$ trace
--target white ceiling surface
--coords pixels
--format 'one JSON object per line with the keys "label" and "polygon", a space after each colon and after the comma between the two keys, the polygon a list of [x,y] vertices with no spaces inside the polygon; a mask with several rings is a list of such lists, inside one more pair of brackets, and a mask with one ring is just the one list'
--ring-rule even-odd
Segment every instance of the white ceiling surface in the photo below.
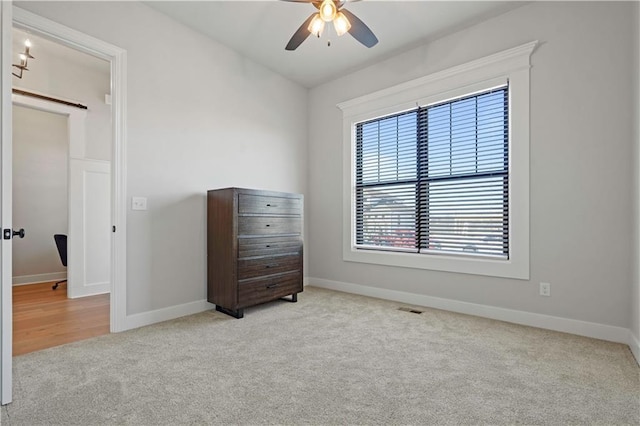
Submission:
{"label": "white ceiling surface", "polygon": [[110,73],[110,63],[104,60],[79,51],[39,36],[32,34],[20,29],[13,28],[12,36],[13,48],[13,63],[19,63],[19,53],[24,52],[24,42],[27,38],[33,43],[30,52],[34,59],[29,59],[29,69],[38,66],[38,57],[56,58],[75,65],[95,70],[106,74]]}
{"label": "white ceiling surface", "polygon": [[[325,34],[319,39],[311,36],[294,51],[285,51],[284,47],[298,27],[316,10],[311,4],[264,0],[260,1],[151,1],[146,4],[244,55],[274,71],[306,87],[314,87],[341,75],[362,68],[450,32],[468,26],[524,4],[523,2],[492,1],[383,1],[367,0],[347,3],[345,7],[368,25],[380,42],[369,50],[348,34],[341,37],[336,37],[331,24],[325,28]],[[331,47],[327,46],[327,33],[331,34]]]}

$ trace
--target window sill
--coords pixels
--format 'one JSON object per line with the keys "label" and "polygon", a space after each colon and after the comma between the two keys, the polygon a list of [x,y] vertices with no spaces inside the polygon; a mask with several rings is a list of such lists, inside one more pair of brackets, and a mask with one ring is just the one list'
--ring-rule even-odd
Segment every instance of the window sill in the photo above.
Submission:
{"label": "window sill", "polygon": [[344,261],[381,265],[449,272],[529,280],[529,271],[528,262],[511,260],[489,259],[485,257],[469,257],[442,255],[433,255],[414,253],[384,251],[361,250],[353,248],[345,248],[343,255]]}

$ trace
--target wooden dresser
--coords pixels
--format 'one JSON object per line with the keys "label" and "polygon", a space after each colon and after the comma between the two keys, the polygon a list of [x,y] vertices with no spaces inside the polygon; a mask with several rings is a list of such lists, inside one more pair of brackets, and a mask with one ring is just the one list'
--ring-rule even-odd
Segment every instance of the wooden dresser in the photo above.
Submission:
{"label": "wooden dresser", "polygon": [[208,190],[207,211],[207,237],[208,301],[215,304],[217,310],[237,318],[242,318],[244,308],[291,295],[289,301],[296,302],[298,293],[303,291],[303,243],[302,236],[303,214],[303,195],[236,188]]}

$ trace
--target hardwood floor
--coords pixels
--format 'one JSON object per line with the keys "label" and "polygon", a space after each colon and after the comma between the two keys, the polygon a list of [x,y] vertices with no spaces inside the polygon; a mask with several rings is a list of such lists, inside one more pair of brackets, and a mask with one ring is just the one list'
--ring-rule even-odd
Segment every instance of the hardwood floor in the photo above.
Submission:
{"label": "hardwood floor", "polygon": [[109,333],[110,325],[110,294],[105,294],[74,299],[68,299],[66,293],[67,289],[66,283],[62,283],[55,291],[51,289],[53,282],[13,287],[13,355],[15,356],[48,348]]}

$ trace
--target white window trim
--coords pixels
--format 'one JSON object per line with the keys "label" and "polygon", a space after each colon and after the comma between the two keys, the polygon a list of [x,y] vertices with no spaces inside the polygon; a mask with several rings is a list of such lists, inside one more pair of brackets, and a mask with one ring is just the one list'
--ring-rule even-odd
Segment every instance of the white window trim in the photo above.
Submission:
{"label": "white window trim", "polygon": [[[338,104],[343,113],[344,137],[343,168],[343,258],[346,261],[511,278],[529,279],[529,141],[530,57],[538,42],[534,41],[529,43],[414,80]],[[355,124],[361,122],[393,114],[498,86],[509,82],[509,228],[510,260],[502,260],[468,256],[435,255],[355,249],[355,215],[353,207],[355,200]]]}

